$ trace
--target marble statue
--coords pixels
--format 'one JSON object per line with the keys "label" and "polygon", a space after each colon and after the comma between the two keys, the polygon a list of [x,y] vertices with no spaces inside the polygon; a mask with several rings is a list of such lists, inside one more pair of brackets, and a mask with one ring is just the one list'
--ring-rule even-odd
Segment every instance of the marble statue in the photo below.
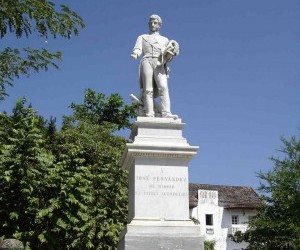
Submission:
{"label": "marble statue", "polygon": [[[136,59],[143,54],[139,67],[140,89],[140,100],[132,94],[132,98],[139,102],[140,104],[139,116],[173,118],[177,120],[178,116],[171,113],[170,106],[170,100],[168,86],[168,74],[169,70],[167,65],[173,58],[175,56],[179,54],[179,46],[177,42],[160,35],[159,33],[162,23],[162,19],[157,15],[151,15],[148,23],[150,32],[139,36],[133,49],[131,56],[132,58]],[[155,98],[160,98],[160,104],[156,103]]]}

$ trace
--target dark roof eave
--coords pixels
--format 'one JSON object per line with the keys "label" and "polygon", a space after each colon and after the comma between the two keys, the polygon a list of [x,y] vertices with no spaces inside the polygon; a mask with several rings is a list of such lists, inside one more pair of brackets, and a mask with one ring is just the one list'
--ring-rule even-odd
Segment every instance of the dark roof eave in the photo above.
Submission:
{"label": "dark roof eave", "polygon": [[260,205],[255,206],[251,205],[252,206],[237,205],[233,205],[229,206],[224,206],[224,209],[243,209],[256,210]]}

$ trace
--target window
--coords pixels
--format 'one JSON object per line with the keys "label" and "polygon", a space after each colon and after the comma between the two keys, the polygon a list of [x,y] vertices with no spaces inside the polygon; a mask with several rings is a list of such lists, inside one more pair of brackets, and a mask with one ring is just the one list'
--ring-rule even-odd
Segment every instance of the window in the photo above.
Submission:
{"label": "window", "polygon": [[213,225],[213,215],[211,214],[206,214],[206,225],[211,226]]}
{"label": "window", "polygon": [[237,215],[232,215],[232,223],[233,225],[238,224],[239,224],[239,216]]}

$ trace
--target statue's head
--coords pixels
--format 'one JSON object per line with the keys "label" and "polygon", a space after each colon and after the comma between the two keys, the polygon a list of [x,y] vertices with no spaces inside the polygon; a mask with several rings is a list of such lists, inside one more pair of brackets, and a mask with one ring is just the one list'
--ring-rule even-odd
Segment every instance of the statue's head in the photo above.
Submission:
{"label": "statue's head", "polygon": [[157,15],[154,14],[150,16],[148,24],[149,26],[150,31],[154,32],[159,30],[162,24],[162,19]]}

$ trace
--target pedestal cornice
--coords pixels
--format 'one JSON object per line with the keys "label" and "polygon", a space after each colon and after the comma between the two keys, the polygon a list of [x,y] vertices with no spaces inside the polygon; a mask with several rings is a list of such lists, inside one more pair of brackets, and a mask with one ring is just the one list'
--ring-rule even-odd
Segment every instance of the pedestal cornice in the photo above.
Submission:
{"label": "pedestal cornice", "polygon": [[158,158],[162,159],[163,158],[168,159],[172,158],[173,159],[184,159],[188,161],[195,155],[197,154],[198,146],[152,146],[154,145],[127,143],[124,151],[123,156],[121,160],[121,165],[124,170],[129,170],[133,163],[136,158]]}

